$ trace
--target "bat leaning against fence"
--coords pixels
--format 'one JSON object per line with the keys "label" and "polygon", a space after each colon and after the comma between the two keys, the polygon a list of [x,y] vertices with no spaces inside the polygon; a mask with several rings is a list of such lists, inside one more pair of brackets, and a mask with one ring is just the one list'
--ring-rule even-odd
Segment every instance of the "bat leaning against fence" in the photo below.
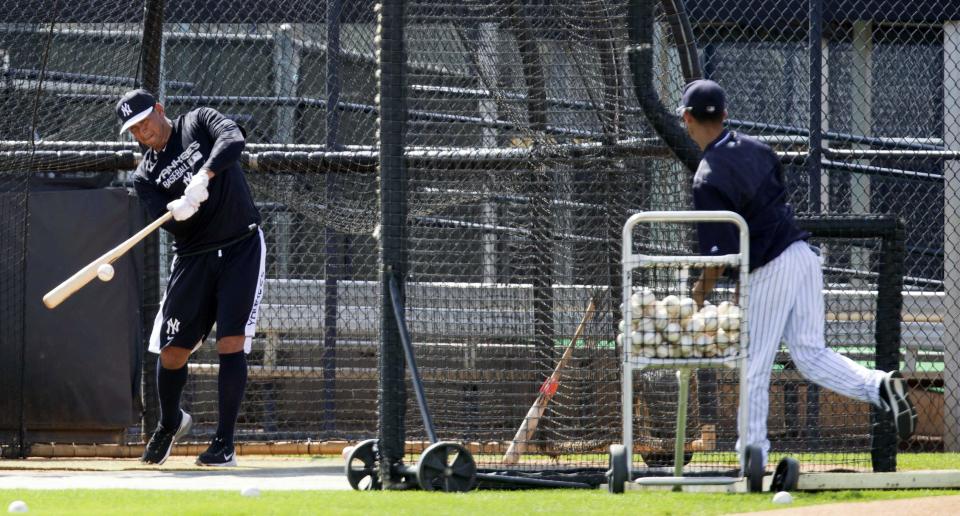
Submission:
{"label": "bat leaning against fence", "polygon": [[587,323],[594,313],[596,308],[596,296],[593,296],[582,319],[577,327],[571,340],[551,375],[543,383],[540,388],[538,397],[530,408],[502,459],[502,463],[508,465],[517,463],[520,457],[526,450],[533,436],[550,400],[558,389],[562,371],[572,357],[574,346],[581,337]]}

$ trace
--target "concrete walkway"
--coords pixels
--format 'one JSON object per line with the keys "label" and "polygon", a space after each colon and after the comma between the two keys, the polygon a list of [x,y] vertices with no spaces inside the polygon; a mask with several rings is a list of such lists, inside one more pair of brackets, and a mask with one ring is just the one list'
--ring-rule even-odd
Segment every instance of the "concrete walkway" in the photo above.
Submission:
{"label": "concrete walkway", "polygon": [[172,456],[162,467],[141,466],[136,459],[53,459],[0,460],[0,489],[149,489],[172,490],[238,490],[248,487],[255,487],[261,490],[349,490],[342,459],[323,459],[278,457],[238,457],[239,466],[231,468],[201,468],[192,464],[195,458]]}

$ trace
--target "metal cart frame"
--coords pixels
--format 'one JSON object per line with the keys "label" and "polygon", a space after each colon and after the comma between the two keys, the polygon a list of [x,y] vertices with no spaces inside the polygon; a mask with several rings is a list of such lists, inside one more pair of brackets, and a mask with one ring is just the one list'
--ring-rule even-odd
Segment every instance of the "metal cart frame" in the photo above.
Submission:
{"label": "metal cart frame", "polygon": [[[611,492],[623,492],[621,480],[631,481],[633,456],[633,375],[635,371],[651,368],[676,369],[679,386],[679,397],[676,424],[677,429],[674,452],[674,475],[667,477],[639,477],[634,482],[641,485],[673,485],[677,490],[683,485],[730,485],[747,477],[749,490],[756,491],[762,482],[763,472],[759,448],[755,446],[740,446],[740,477],[683,477],[683,461],[687,419],[687,403],[691,371],[700,368],[739,368],[740,376],[738,411],[738,434],[742,440],[747,433],[748,416],[747,389],[747,351],[749,347],[748,324],[749,278],[749,233],[747,223],[739,214],[729,211],[651,211],[634,214],[627,221],[623,229],[622,267],[623,301],[623,316],[626,328],[632,328],[633,317],[630,299],[632,291],[632,274],[635,269],[671,266],[697,267],[714,266],[730,266],[739,268],[740,339],[738,351],[735,355],[711,358],[650,358],[632,355],[632,331],[626,331],[623,338],[622,357],[623,450],[611,446]],[[633,230],[637,224],[661,222],[691,223],[708,222],[733,223],[739,228],[740,246],[739,253],[719,256],[654,256],[633,253]],[[626,457],[625,479],[623,473],[623,453]]]}

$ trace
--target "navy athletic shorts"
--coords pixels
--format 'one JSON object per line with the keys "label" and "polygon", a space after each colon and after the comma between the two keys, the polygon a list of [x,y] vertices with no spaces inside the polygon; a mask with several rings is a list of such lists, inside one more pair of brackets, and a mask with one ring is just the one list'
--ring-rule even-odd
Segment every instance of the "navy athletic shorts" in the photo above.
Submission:
{"label": "navy athletic shorts", "polygon": [[247,237],[222,248],[185,256],[175,256],[171,268],[171,275],[152,330],[149,346],[150,352],[159,353],[162,348],[170,345],[193,350],[204,342],[216,322],[216,338],[245,335],[244,351],[250,352],[264,286],[266,249],[262,230],[258,229]]}

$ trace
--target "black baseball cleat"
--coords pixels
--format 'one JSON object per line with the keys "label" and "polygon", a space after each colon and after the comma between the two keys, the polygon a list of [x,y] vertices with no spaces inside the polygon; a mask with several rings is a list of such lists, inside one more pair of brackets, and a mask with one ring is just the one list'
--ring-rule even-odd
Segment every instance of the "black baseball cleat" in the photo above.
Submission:
{"label": "black baseball cleat", "polygon": [[171,452],[173,444],[186,435],[189,431],[192,425],[192,417],[181,409],[181,418],[176,430],[168,430],[160,426],[155,430],[145,449],[140,461],[142,464],[149,464],[162,465],[167,459]]}
{"label": "black baseball cleat", "polygon": [[900,440],[907,440],[914,433],[918,416],[909,398],[906,384],[901,374],[896,370],[885,374],[880,385],[880,398],[883,409],[891,413],[896,430]]}
{"label": "black baseball cleat", "polygon": [[195,463],[200,466],[231,467],[237,465],[235,447],[219,438],[215,438],[207,450],[199,455]]}

